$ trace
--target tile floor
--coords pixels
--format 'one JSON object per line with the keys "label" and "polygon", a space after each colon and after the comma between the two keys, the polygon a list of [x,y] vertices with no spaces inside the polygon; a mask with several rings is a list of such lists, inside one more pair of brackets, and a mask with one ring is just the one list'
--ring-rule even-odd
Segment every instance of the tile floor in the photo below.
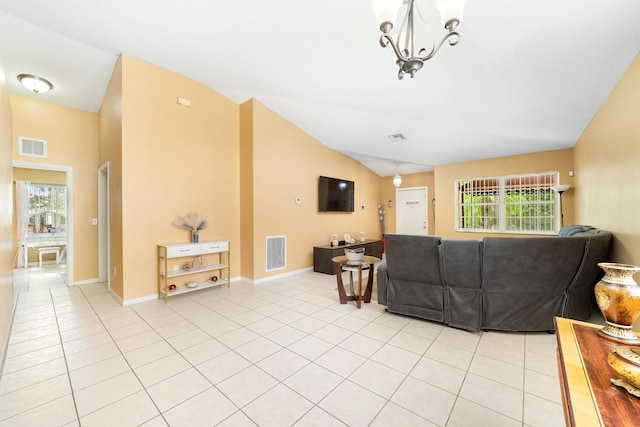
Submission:
{"label": "tile floor", "polygon": [[107,293],[105,284],[65,287],[64,266],[47,266],[16,272],[16,284],[21,288],[0,385],[0,426],[304,426],[540,426],[564,426],[555,357],[555,336],[547,333],[471,333],[412,318],[390,314],[374,302],[358,310],[351,304],[338,304],[335,276],[306,272],[256,285],[235,281],[230,289],[223,287],[174,298],[167,303],[155,301],[123,307]]}

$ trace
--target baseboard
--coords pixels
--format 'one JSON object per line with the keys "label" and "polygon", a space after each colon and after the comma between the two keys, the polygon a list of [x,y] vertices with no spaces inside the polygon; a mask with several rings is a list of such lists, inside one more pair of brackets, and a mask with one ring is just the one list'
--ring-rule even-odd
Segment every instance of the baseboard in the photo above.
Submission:
{"label": "baseboard", "polygon": [[70,284],[67,285],[69,286],[79,286],[92,284],[101,283],[106,283],[103,281],[101,281],[97,278],[91,278],[93,279],[88,279],[80,281],[74,281],[74,283]]}
{"label": "baseboard", "polygon": [[246,280],[253,283],[254,284],[258,284],[285,277],[287,277],[305,272],[314,270],[313,269],[313,267],[309,267],[301,269],[292,271],[284,273],[263,278],[259,279],[253,281],[249,279],[244,279]]}

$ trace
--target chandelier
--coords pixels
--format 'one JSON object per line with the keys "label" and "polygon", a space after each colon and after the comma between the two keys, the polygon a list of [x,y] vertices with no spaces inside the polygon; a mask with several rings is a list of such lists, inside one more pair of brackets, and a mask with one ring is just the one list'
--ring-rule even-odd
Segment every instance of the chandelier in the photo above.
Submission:
{"label": "chandelier", "polygon": [[[456,29],[461,21],[466,0],[435,0],[435,7],[440,12],[442,24],[447,32],[438,43],[432,41],[430,50],[424,47],[419,47],[416,32],[420,29],[415,26],[416,18],[420,19],[428,34],[429,30],[414,0],[372,0],[372,7],[376,15],[381,32],[380,43],[383,48],[390,44],[397,58],[395,63],[399,66],[398,79],[403,79],[404,75],[408,74],[413,78],[417,71],[421,69],[425,62],[433,57],[447,39],[452,47],[459,42],[460,36]],[[391,33],[400,10],[405,5],[407,6],[403,18],[400,22],[399,31],[392,35]]]}

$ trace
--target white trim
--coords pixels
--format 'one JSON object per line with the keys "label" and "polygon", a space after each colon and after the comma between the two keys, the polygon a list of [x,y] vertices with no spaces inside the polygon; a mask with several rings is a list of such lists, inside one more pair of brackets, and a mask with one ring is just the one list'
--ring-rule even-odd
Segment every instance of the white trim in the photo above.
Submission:
{"label": "white trim", "polygon": [[74,206],[73,197],[73,166],[41,163],[13,160],[12,167],[31,169],[47,170],[52,171],[62,171],[66,173],[67,201],[67,261],[67,286],[74,286],[74,219],[73,210]]}
{"label": "white trim", "polygon": [[75,282],[74,285],[78,286],[89,285],[93,284],[104,283],[104,281],[102,281],[97,278],[91,278],[93,279],[88,279],[80,281]]}
{"label": "white trim", "polygon": [[271,276],[253,281],[249,280],[251,279],[245,279],[247,280],[255,285],[256,284],[258,284],[270,281],[277,279],[286,277],[313,270],[313,267],[307,267],[309,268],[305,268]]}
{"label": "white trim", "polygon": [[107,160],[98,170],[98,261],[98,268],[99,266],[98,276],[101,280],[107,283],[107,289],[110,290],[110,233],[109,229],[110,223],[110,205],[109,200],[110,178],[110,164]]}
{"label": "white trim", "polygon": [[[47,145],[48,145],[47,140],[45,140],[23,136],[19,136],[19,141],[18,154],[25,157],[48,158],[48,154]],[[24,140],[32,142],[42,143],[43,153],[42,155],[24,151]]]}

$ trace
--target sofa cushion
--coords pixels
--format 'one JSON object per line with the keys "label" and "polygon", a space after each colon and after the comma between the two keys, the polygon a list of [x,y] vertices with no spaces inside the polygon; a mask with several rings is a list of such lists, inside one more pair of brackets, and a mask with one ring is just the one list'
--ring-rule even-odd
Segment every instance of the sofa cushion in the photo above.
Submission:
{"label": "sofa cushion", "polygon": [[445,310],[445,322],[452,326],[474,331],[478,331],[481,326],[482,311],[481,276],[482,243],[476,240],[464,239],[442,239],[441,250],[443,279],[446,287]]}

